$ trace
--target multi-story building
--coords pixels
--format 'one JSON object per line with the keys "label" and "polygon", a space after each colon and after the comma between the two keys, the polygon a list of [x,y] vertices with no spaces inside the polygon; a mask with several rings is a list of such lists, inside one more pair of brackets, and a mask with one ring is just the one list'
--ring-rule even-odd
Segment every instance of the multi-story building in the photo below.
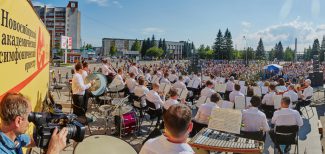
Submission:
{"label": "multi-story building", "polygon": [[[115,46],[117,50],[117,51],[124,52],[130,51],[133,44],[136,40],[134,39],[129,39],[111,38],[103,38],[102,43],[102,55],[105,56],[109,56],[111,46]],[[171,55],[172,55],[173,58],[178,59],[182,59],[183,56],[182,55],[184,47],[184,42],[180,42],[166,41],[167,52],[168,51],[172,51]],[[139,40],[142,45],[143,40]],[[156,44],[158,44],[158,41],[156,41]]]}
{"label": "multi-story building", "polygon": [[34,6],[35,10],[38,14],[46,26],[51,36],[51,48],[60,48],[60,43],[61,37],[62,35],[72,37],[72,42],[73,40],[72,47],[74,49],[79,49],[81,45],[80,26],[80,12],[78,9],[78,2],[76,1],[69,1],[68,5],[65,7],[56,7],[38,6]]}

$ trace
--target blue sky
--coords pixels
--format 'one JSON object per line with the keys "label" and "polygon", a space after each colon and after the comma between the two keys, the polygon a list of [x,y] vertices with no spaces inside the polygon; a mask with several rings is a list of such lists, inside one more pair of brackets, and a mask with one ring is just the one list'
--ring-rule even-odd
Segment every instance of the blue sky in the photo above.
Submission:
{"label": "blue sky", "polygon": [[[102,38],[107,37],[144,39],[155,34],[156,38],[165,38],[172,41],[190,40],[194,42],[197,47],[201,44],[212,45],[219,29],[224,32],[227,27],[231,31],[234,43],[234,47],[241,49],[246,46],[246,42],[243,38],[244,34],[247,39],[247,45],[256,48],[258,40],[261,36],[267,50],[274,46],[276,42],[282,41],[284,46],[294,46],[294,38],[298,37],[298,48],[301,52],[304,47],[310,46],[315,38],[322,39],[325,34],[325,0],[79,0],[79,9],[81,12],[81,30],[82,42],[90,43],[96,46],[101,46]],[[33,5],[66,6],[69,0],[33,0]]]}

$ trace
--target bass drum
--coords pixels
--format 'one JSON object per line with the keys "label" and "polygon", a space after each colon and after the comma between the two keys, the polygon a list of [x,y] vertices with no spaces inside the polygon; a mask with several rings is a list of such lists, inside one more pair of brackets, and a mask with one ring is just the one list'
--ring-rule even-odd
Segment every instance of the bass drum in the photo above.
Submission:
{"label": "bass drum", "polygon": [[102,75],[104,74],[96,73],[95,73],[88,75],[85,79],[85,83],[87,84],[91,82],[89,81],[95,80],[95,82],[89,89],[94,96],[98,96],[102,95],[105,91],[106,89],[107,81],[106,76]]}

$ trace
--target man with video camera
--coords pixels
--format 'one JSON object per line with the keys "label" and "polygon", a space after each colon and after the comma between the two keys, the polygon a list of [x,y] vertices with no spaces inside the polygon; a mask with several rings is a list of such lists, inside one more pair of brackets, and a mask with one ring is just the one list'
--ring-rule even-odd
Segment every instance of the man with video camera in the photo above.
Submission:
{"label": "man with video camera", "polygon": [[[0,135],[0,153],[4,153],[23,154],[22,147],[33,146],[33,142],[27,134],[23,134],[27,131],[29,125],[28,116],[31,111],[31,105],[28,99],[21,94],[13,93],[7,93],[3,98],[0,103],[0,116],[1,120]],[[67,139],[68,130],[64,127],[59,133],[57,128],[55,128],[52,134],[47,150],[47,154],[57,154],[65,148]]]}

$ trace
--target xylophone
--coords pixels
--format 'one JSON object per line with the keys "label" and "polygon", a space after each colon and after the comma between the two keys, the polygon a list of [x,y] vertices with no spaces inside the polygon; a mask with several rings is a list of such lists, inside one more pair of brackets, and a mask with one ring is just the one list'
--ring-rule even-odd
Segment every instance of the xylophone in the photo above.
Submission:
{"label": "xylophone", "polygon": [[241,153],[262,153],[264,145],[264,143],[260,141],[248,139],[224,132],[219,131],[207,128],[204,128],[190,140],[188,144],[192,146],[193,147],[210,151],[228,152]]}

